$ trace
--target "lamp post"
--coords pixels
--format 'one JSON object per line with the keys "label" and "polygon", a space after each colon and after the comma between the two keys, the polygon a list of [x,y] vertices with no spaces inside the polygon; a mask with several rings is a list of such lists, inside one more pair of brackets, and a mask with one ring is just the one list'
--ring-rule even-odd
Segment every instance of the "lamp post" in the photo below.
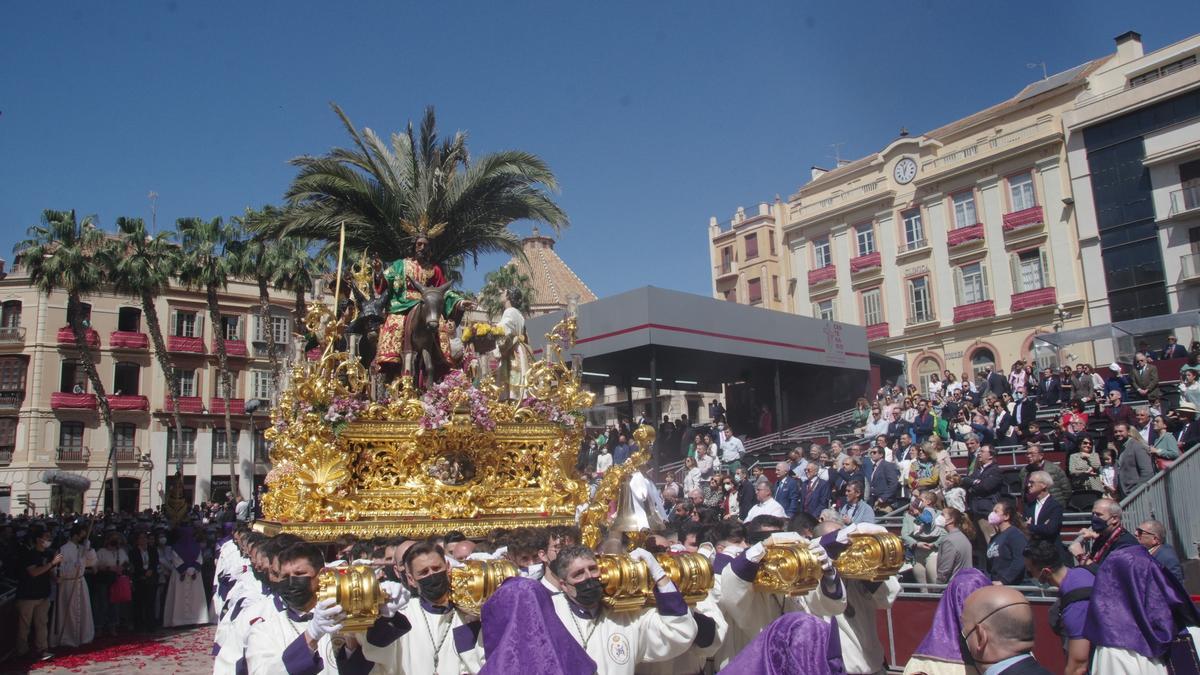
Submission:
{"label": "lamp post", "polygon": [[[256,431],[254,419],[254,413],[262,406],[262,399],[254,398],[246,402],[245,407],[245,412],[249,415],[249,420],[251,447],[251,465],[253,468],[257,460],[256,437]],[[254,488],[253,481],[254,472],[252,467],[251,478],[251,483],[248,512],[252,514],[257,498]]]}

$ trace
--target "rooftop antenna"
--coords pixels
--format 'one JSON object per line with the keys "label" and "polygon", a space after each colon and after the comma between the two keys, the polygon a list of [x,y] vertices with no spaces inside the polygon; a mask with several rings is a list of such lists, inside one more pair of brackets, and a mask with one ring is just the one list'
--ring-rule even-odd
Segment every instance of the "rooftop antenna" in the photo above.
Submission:
{"label": "rooftop antenna", "polygon": [[152,233],[156,235],[156,207],[159,194],[152,190],[147,195],[150,202],[152,219]]}
{"label": "rooftop antenna", "polygon": [[840,154],[840,150],[841,146],[845,145],[845,142],[830,143],[830,147],[834,150],[834,155],[828,157],[835,159],[834,168],[838,168],[842,165],[842,161]]}
{"label": "rooftop antenna", "polygon": [[1034,63],[1026,63],[1026,69],[1037,69],[1040,65],[1043,75],[1043,80],[1048,79],[1047,69],[1045,62],[1038,62]]}

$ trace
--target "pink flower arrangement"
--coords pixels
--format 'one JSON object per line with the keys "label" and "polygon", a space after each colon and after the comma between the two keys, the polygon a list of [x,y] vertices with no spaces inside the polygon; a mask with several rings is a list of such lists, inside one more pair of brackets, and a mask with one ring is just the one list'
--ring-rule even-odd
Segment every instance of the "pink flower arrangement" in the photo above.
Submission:
{"label": "pink flower arrangement", "polygon": [[470,378],[461,370],[451,370],[446,377],[428,389],[422,397],[424,413],[420,421],[422,428],[430,430],[442,428],[449,424],[455,410],[461,406],[465,406],[469,412],[473,425],[492,431],[496,425],[488,409],[488,401],[484,393],[472,384]]}
{"label": "pink flower arrangement", "polygon": [[579,420],[578,415],[571,411],[565,410],[553,403],[532,397],[528,397],[521,402],[521,407],[528,408],[532,410],[540,417],[549,422],[571,426],[575,425]]}

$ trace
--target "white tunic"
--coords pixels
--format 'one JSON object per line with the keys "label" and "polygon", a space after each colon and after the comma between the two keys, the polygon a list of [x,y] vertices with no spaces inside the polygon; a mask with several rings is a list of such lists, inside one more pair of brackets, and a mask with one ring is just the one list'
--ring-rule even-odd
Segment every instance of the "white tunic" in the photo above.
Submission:
{"label": "white tunic", "polygon": [[[210,615],[200,569],[201,553],[197,553],[194,561],[184,561],[175,550],[171,548],[170,559],[171,572],[166,598],[163,620],[163,627],[188,626],[210,623]],[[194,562],[197,567],[189,567],[181,573],[177,569],[186,562]]]}
{"label": "white tunic", "polygon": [[1148,658],[1136,652],[1127,649],[1099,646],[1094,649],[1091,664],[1091,674],[1096,675],[1165,675],[1169,672],[1165,664],[1161,660]]}
{"label": "white tunic", "polygon": [[[697,603],[693,611],[698,627],[697,636],[692,646],[680,655],[667,661],[647,663],[638,666],[636,672],[640,675],[688,675],[704,672],[705,664],[720,651],[729,626],[717,602],[719,596],[710,591],[709,595]],[[706,644],[698,644],[702,638]],[[701,623],[707,623],[707,627],[703,627]]]}
{"label": "white tunic", "polygon": [[846,673],[850,675],[861,674],[875,674],[884,667],[884,652],[877,633],[877,610],[890,608],[901,591],[900,583],[894,576],[877,585],[874,591],[869,590],[867,581],[851,580],[844,582],[848,606],[846,612],[836,615],[843,660]]}
{"label": "white tunic", "polygon": [[730,625],[738,627],[738,631],[731,630],[726,637],[726,649],[721,652],[723,657],[732,658],[768,625],[786,612],[801,611],[818,616],[835,616],[844,612],[846,605],[845,589],[840,578],[836,579],[836,589],[830,596],[823,588],[824,582],[803,596],[794,597],[756,591],[753,584],[753,579],[758,569],[758,564],[748,561],[743,552],[721,572],[721,594],[719,605]]}
{"label": "white tunic", "polygon": [[[578,614],[564,594],[560,593],[552,596],[556,613],[567,630],[597,664],[597,675],[633,675],[638,664],[667,661],[676,658],[691,648],[697,633],[697,624],[678,592],[664,593],[655,590],[658,607],[619,613],[603,610],[595,620]],[[684,607],[681,614],[675,614],[680,604]]]}
{"label": "white tunic", "polygon": [[95,563],[95,554],[90,548],[67,541],[60,549],[63,560],[58,569],[58,584],[52,631],[48,643],[53,647],[77,647],[91,642],[94,637],[94,626],[88,587],[83,575],[86,567]]}
{"label": "white tunic", "polygon": [[308,622],[281,608],[278,601],[260,604],[258,608],[264,610],[259,615],[252,617],[246,652],[246,662],[249,675],[317,675],[334,675],[339,673],[331,639],[327,634],[318,641],[316,654],[310,652],[304,637]]}
{"label": "white tunic", "polygon": [[478,673],[483,664],[483,651],[479,638],[480,625],[477,618],[469,616],[454,608],[438,608],[415,598],[392,619],[379,619],[373,627],[364,634],[355,635],[367,660],[383,666],[388,672],[398,675],[457,675]]}
{"label": "white tunic", "polygon": [[218,625],[214,642],[215,655],[213,675],[236,675],[239,661],[244,661],[252,620],[257,617],[261,617],[266,612],[275,611],[273,596],[262,596],[253,601],[245,597],[234,603]]}

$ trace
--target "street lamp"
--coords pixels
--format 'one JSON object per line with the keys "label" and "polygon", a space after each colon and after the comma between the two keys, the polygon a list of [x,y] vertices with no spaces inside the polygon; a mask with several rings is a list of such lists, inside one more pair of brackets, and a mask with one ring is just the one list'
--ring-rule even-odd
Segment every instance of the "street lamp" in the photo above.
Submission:
{"label": "street lamp", "polygon": [[[257,460],[256,435],[256,431],[254,419],[254,413],[262,406],[262,399],[254,398],[246,402],[245,407],[245,411],[249,417],[251,448],[251,465],[253,468]],[[252,467],[251,478],[251,487],[249,499],[251,513],[255,505],[256,496],[253,483],[254,472]]]}

